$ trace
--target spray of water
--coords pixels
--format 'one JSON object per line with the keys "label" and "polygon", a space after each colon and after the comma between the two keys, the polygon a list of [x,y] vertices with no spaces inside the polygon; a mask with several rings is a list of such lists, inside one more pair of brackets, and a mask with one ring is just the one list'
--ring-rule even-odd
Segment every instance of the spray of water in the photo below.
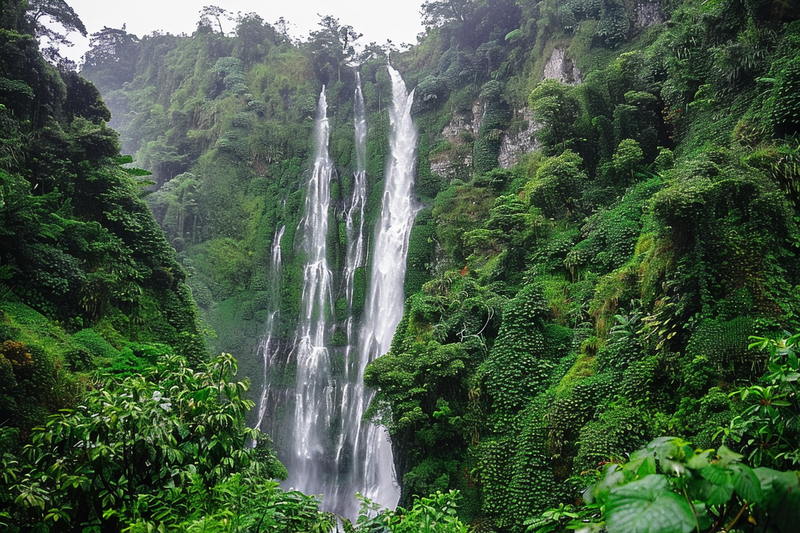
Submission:
{"label": "spray of water", "polygon": [[[316,149],[314,166],[309,179],[302,227],[303,249],[307,256],[302,285],[302,311],[293,350],[288,358],[296,360],[295,404],[292,431],[292,453],[282,459],[290,472],[289,485],[310,494],[324,494],[324,508],[354,518],[359,508],[353,494],[359,492],[385,507],[395,507],[399,495],[394,480],[392,450],[384,429],[362,420],[373,394],[363,386],[364,371],[369,362],[388,351],[395,330],[403,315],[405,266],[411,229],[418,208],[413,199],[417,137],[410,113],[413,93],[409,94],[399,74],[390,67],[392,90],[390,156],[387,163],[380,217],[376,225],[367,296],[358,328],[353,303],[356,272],[365,266],[367,249],[364,213],[367,196],[367,178],[365,169],[367,128],[365,108],[359,80],[355,95],[356,168],[352,195],[343,214],[347,234],[347,249],[342,279],[348,312],[344,325],[348,343],[341,352],[329,347],[332,309],[332,276],[327,261],[328,220],[330,204],[330,184],[334,170],[328,154],[329,129],[324,90],[320,97],[316,121]],[[343,360],[343,366],[334,368],[333,360]]]}
{"label": "spray of water", "polygon": [[301,314],[293,355],[296,359],[295,407],[293,426],[293,457],[288,463],[290,476],[288,482],[293,486],[307,493],[315,493],[324,488],[326,476],[325,465],[330,461],[329,446],[334,409],[334,391],[330,355],[327,347],[328,319],[332,315],[331,274],[327,260],[328,213],[330,202],[330,184],[334,170],[328,152],[329,126],[324,86],[319,99],[315,124],[316,156],[307,189],[303,227],[303,248],[307,257],[303,273]]}

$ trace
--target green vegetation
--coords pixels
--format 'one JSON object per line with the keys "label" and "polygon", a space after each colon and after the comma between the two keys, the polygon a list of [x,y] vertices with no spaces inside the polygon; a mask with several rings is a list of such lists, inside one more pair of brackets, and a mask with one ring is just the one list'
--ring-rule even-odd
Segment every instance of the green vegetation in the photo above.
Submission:
{"label": "green vegetation", "polygon": [[380,510],[379,506],[360,496],[362,504],[355,526],[348,520],[343,520],[344,532],[349,533],[363,533],[379,531],[391,533],[465,533],[469,531],[466,525],[461,522],[457,516],[457,504],[460,494],[452,490],[447,493],[437,492],[429,497],[416,499],[410,509],[399,508],[393,511]]}
{"label": "green vegetation", "polygon": [[[428,40],[443,37],[440,54],[425,55],[425,43],[410,51],[408,71],[419,79],[424,96],[417,113],[423,136],[421,160],[453,165],[441,175],[450,181],[433,200],[432,279],[411,295],[390,353],[371,364],[364,379],[378,391],[373,406],[375,418],[389,427],[403,484],[401,505],[410,505],[413,497],[457,487],[465,499],[458,513],[481,531],[560,531],[585,519],[618,531],[720,530],[789,531],[776,503],[796,494],[796,474],[779,474],[777,470],[798,470],[796,455],[797,403],[792,359],[776,362],[775,351],[793,352],[796,338],[778,341],[785,330],[797,331],[797,222],[794,180],[795,125],[787,127],[776,109],[793,101],[781,87],[791,79],[797,47],[797,12],[778,4],[659,2],[666,25],[638,28],[636,10],[621,3],[523,2],[520,26],[498,43],[505,58],[485,79],[475,67],[479,53],[460,32],[473,4],[446,1],[426,3],[432,27]],[[570,503],[611,464],[618,464],[659,435],[676,435],[698,446],[676,445],[699,477],[700,461],[751,473],[731,449],[762,474],[763,496],[706,487],[685,493],[689,476],[665,479],[654,469],[625,475],[624,482],[644,483],[653,498],[621,503],[605,494],[589,506]],[[526,103],[537,126],[537,150],[503,171],[481,159],[484,127],[494,128],[494,101],[516,110]],[[581,68],[582,84],[540,79],[548,56],[558,47]],[[512,113],[498,121],[501,136],[525,127]],[[465,116],[479,136],[450,133],[457,116]],[[482,88],[466,106],[454,96],[475,82]],[[727,492],[726,500],[707,500],[710,490]],[[472,145],[473,160],[464,159],[464,144]],[[655,514],[634,518],[652,504]],[[484,116],[473,115],[473,102],[481,106]],[[753,334],[765,339],[748,348]],[[625,484],[611,493],[627,494]],[[724,463],[708,449],[719,449]]]}
{"label": "green vegetation", "polygon": [[[364,378],[377,394],[367,415],[389,428],[402,492],[399,509],[379,511],[369,500],[347,532],[466,531],[508,533],[566,530],[791,532],[798,519],[798,347],[800,326],[800,175],[800,10],[783,0],[658,1],[639,5],[615,0],[431,0],[423,4],[424,39],[402,53],[388,45],[355,47],[359,30],[326,15],[304,43],[251,13],[237,17],[216,6],[204,7],[195,34],[135,36],[109,27],[95,35],[80,76],[50,47],[41,54],[35,35],[56,44],[65,38],[40,22],[46,14],[68,30],[85,31],[76,14],[64,2],[9,1],[0,6],[0,458],[0,525],[11,531],[331,531],[337,518],[319,510],[317,499],[276,487],[284,472],[265,436],[247,429],[248,377],[262,375],[254,354],[269,309],[280,308],[277,342],[290,343],[300,306],[303,257],[299,234],[317,96],[325,85],[331,126],[330,152],[337,170],[332,189],[328,248],[337,292],[345,253],[344,221],[355,162],[352,97],[359,67],[368,114],[366,228],[377,219],[388,146],[389,57],[415,91],[414,117],[420,131],[417,191],[422,206],[409,245],[406,312],[389,353],[369,365]],[[280,294],[269,287],[270,245],[284,225]],[[332,338],[344,344],[345,299],[336,292]],[[367,268],[357,271],[355,310],[363,309]],[[290,384],[295,370],[286,363],[273,374]],[[204,334],[215,352],[236,352],[209,361]]]}
{"label": "green vegetation", "polygon": [[197,312],[181,266],[141,197],[147,172],[126,167],[133,159],[119,156],[118,134],[105,125],[110,116],[95,86],[76,75],[63,60],[56,69],[41,56],[34,35],[60,38],[38,20],[45,14],[68,29],[86,30],[65,2],[8,2],[0,6],[0,346],[0,527],[5,531],[84,531],[249,530],[254,526],[294,532],[312,524],[329,531],[335,519],[318,511],[316,501],[304,495],[280,490],[272,479],[285,476],[285,469],[274,457],[269,438],[246,428],[244,418],[252,403],[244,398],[247,381],[232,381],[238,367],[227,354],[210,361],[197,322]]}
{"label": "green vegetation", "polygon": [[125,167],[132,159],[119,156],[118,134],[105,125],[110,116],[96,88],[60,63],[60,71],[41,56],[34,35],[40,25],[37,17],[48,14],[68,29],[84,28],[66,3],[5,3],[0,16],[0,41],[3,51],[0,61],[0,219],[0,341],[2,348],[4,416],[0,423],[25,435],[51,411],[72,406],[84,390],[86,374],[109,362],[129,343],[166,344],[193,364],[206,359],[207,353],[197,326],[195,305],[184,282],[185,274],[144,202],[140,199],[143,171]]}
{"label": "green vegetation", "polygon": [[[149,367],[125,378],[110,377],[84,396],[80,405],[50,417],[44,427],[34,429],[21,457],[4,464],[4,505],[10,505],[9,517],[22,528],[42,523],[51,531],[81,529],[93,531],[131,527],[135,532],[161,523],[161,527],[192,527],[192,522],[219,519],[208,512],[238,491],[240,506],[246,493],[257,490],[274,498],[282,498],[266,480],[285,476],[285,470],[269,449],[267,437],[243,426],[244,414],[253,404],[241,396],[248,384],[230,381],[237,370],[231,355],[219,356],[198,373],[186,366],[186,359],[162,353]],[[248,519],[239,515],[253,510],[254,500],[246,506],[221,507],[234,515],[224,517],[234,522]],[[253,449],[245,448],[249,438],[260,443]],[[262,513],[270,500],[256,504]]]}
{"label": "green vegetation", "polygon": [[623,464],[613,463],[606,467],[600,479],[584,493],[586,507],[562,506],[543,513],[541,518],[527,521],[530,529],[541,532],[558,530],[565,525],[569,529],[580,528],[585,531],[632,532],[665,531],[688,533],[692,531],[790,531],[800,516],[800,480],[796,472],[781,472],[768,468],[751,468],[741,462],[742,456],[723,446],[716,450],[693,450],[689,443],[673,437],[662,437],[651,442],[644,448],[633,453],[629,461]]}

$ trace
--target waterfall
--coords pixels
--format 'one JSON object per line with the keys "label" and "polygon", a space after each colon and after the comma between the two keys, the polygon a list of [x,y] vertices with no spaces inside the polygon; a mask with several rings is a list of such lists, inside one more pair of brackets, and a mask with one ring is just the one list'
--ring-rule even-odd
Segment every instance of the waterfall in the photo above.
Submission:
{"label": "waterfall", "polygon": [[[354,118],[356,161],[356,169],[353,175],[353,189],[349,205],[344,214],[347,243],[346,255],[343,276],[345,297],[347,304],[347,317],[345,321],[345,331],[347,342],[344,353],[344,374],[341,403],[345,412],[350,403],[353,386],[353,377],[357,376],[357,368],[351,360],[351,354],[357,347],[357,336],[355,332],[356,318],[353,305],[356,271],[365,264],[364,211],[367,199],[366,168],[366,138],[367,134],[366,113],[361,85],[360,74],[356,72],[357,82],[354,97]],[[341,431],[338,438],[335,460],[338,467],[347,457],[347,431]],[[338,483],[334,497],[337,501],[353,497],[342,492],[343,485]]]}
{"label": "waterfall", "polygon": [[340,400],[342,425],[339,432],[334,460],[338,479],[326,497],[334,510],[344,516],[355,517],[358,511],[357,503],[354,497],[357,491],[364,492],[365,488],[363,480],[364,470],[362,466],[365,450],[357,448],[361,422],[358,407],[364,402],[360,357],[351,358],[353,351],[358,349],[358,333],[355,328],[357,319],[353,303],[356,271],[365,266],[366,248],[364,212],[367,199],[366,166],[366,140],[367,134],[366,113],[359,72],[357,80],[354,98],[354,116],[356,167],[353,177],[353,189],[349,204],[344,214],[347,242],[347,250],[343,274],[344,289],[347,306],[347,317],[344,324],[347,341],[344,351],[344,373]]}
{"label": "waterfall", "polygon": [[[369,284],[370,288],[365,310],[365,320],[361,338],[362,370],[373,358],[388,353],[395,330],[403,315],[404,303],[404,281],[410,232],[418,209],[412,197],[415,173],[417,138],[417,133],[410,114],[413,98],[413,91],[407,94],[404,82],[397,71],[389,67],[392,84],[393,102],[390,112],[391,135],[390,142],[390,158],[387,167],[381,214],[376,230],[374,253]],[[370,353],[371,358],[362,357],[366,353]]]}
{"label": "waterfall", "polygon": [[367,197],[366,170],[366,114],[359,76],[355,93],[355,138],[357,166],[353,176],[353,192],[343,213],[347,240],[346,254],[342,275],[342,286],[347,305],[347,317],[341,322],[348,343],[342,347],[332,347],[328,337],[333,326],[327,319],[333,315],[332,276],[327,263],[327,244],[330,200],[330,182],[334,171],[328,152],[329,130],[324,89],[320,97],[316,121],[316,149],[313,170],[309,179],[302,227],[303,249],[307,256],[303,277],[301,315],[292,353],[287,358],[296,360],[295,404],[290,452],[281,458],[289,472],[288,484],[308,494],[323,494],[323,508],[350,518],[356,518],[359,506],[354,496],[357,491],[384,507],[394,508],[400,495],[395,487],[391,447],[384,429],[361,419],[374,394],[363,385],[364,372],[368,363],[388,351],[395,330],[403,315],[405,266],[410,232],[417,209],[412,197],[416,158],[417,134],[409,114],[414,93],[408,94],[399,74],[390,67],[393,103],[390,112],[391,136],[380,218],[376,225],[367,297],[360,315],[356,312],[355,291],[357,272],[363,271],[366,263],[365,208]]}
{"label": "waterfall", "polygon": [[353,191],[349,207],[345,214],[347,245],[347,251],[344,271],[343,275],[345,283],[345,295],[347,303],[347,310],[346,331],[348,342],[345,358],[345,367],[349,370],[350,366],[349,356],[353,346],[354,337],[353,332],[354,322],[353,301],[356,270],[365,265],[364,212],[367,199],[366,170],[366,142],[367,130],[365,106],[360,81],[360,74],[357,73],[357,83],[354,96],[355,100],[354,112],[355,142],[357,167],[354,173]]}
{"label": "waterfall", "polygon": [[319,98],[315,127],[316,155],[307,190],[302,232],[306,262],[303,272],[301,314],[293,352],[296,364],[295,407],[293,425],[293,456],[285,462],[290,474],[288,481],[290,485],[306,493],[317,493],[324,490],[326,478],[331,477],[326,472],[326,466],[330,461],[329,444],[334,413],[334,387],[330,356],[327,345],[328,319],[332,314],[331,273],[327,261],[327,242],[330,195],[330,184],[334,170],[328,154],[329,126],[324,86]]}
{"label": "waterfall", "polygon": [[282,264],[281,242],[286,226],[282,226],[275,232],[271,248],[271,260],[268,286],[271,305],[268,311],[266,326],[266,333],[259,346],[258,352],[262,359],[263,367],[261,392],[259,398],[257,420],[254,427],[266,431],[262,427],[268,406],[276,405],[277,401],[270,401],[270,370],[277,361],[279,350],[275,329],[275,325],[279,315],[279,295]]}
{"label": "waterfall", "polygon": [[366,174],[366,142],[367,130],[365,106],[360,81],[360,74],[357,73],[357,83],[355,91],[354,122],[355,129],[356,169],[354,176],[353,191],[349,207],[345,214],[347,245],[347,251],[344,275],[345,283],[345,291],[348,307],[348,340],[352,339],[352,309],[355,271],[364,265],[365,256],[364,227],[364,211],[367,199]]}
{"label": "waterfall", "polygon": [[409,94],[401,77],[393,68],[389,67],[392,84],[390,155],[387,165],[380,217],[375,229],[374,246],[369,281],[369,290],[365,306],[360,334],[358,370],[346,430],[351,432],[355,453],[353,469],[358,473],[359,491],[372,500],[386,507],[395,507],[399,495],[394,483],[393,464],[391,446],[384,429],[373,424],[360,424],[363,414],[372,398],[372,392],[364,389],[363,380],[364,372],[368,363],[388,352],[395,330],[403,315],[404,307],[404,284],[409,238],[414,219],[418,209],[412,198],[415,173],[417,134],[410,113],[414,91]]}

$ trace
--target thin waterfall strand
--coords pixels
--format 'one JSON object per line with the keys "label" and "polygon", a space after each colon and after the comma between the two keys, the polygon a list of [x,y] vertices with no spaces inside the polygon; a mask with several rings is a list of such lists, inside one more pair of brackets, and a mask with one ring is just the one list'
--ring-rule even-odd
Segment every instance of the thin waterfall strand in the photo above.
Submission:
{"label": "thin waterfall strand", "polygon": [[266,332],[259,346],[258,352],[261,357],[263,366],[261,391],[258,404],[258,414],[254,428],[264,430],[262,426],[270,400],[270,386],[269,371],[276,362],[279,352],[275,329],[276,322],[279,318],[279,296],[282,265],[281,240],[285,230],[285,226],[281,226],[274,235],[271,250],[271,260],[268,286],[271,305],[267,315]]}
{"label": "thin waterfall strand", "polygon": [[[348,306],[347,329],[348,345],[353,339],[352,327],[354,322],[353,311],[353,296],[356,270],[365,264],[364,211],[367,199],[366,166],[366,144],[367,130],[365,106],[360,81],[360,76],[357,72],[357,83],[355,93],[355,116],[354,120],[355,132],[355,142],[357,166],[354,175],[353,192],[349,208],[345,215],[347,242],[347,251],[344,276],[345,282],[345,294]],[[345,363],[349,368],[349,353]]]}
{"label": "thin waterfall strand", "polygon": [[[376,230],[369,286],[360,341],[360,360],[358,381],[361,397],[357,414],[359,421],[372,397],[371,391],[366,391],[363,386],[364,371],[368,363],[389,351],[393,335],[403,315],[404,307],[404,285],[409,239],[414,219],[418,210],[413,197],[417,141],[417,132],[410,115],[414,92],[407,93],[405,84],[397,71],[390,66],[393,104],[390,110],[390,157],[387,166],[381,214]],[[363,458],[364,485],[362,492],[370,499],[386,507],[395,507],[399,496],[394,481],[392,451],[384,428],[368,423],[359,437],[365,450]]]}
{"label": "thin waterfall strand", "polygon": [[333,176],[333,165],[328,154],[329,126],[327,115],[327,104],[323,87],[319,100],[316,121],[316,155],[307,190],[303,226],[303,246],[308,259],[303,271],[301,316],[294,351],[296,363],[295,409],[293,435],[293,456],[287,465],[290,475],[289,484],[308,494],[324,490],[325,464],[330,459],[326,453],[333,413],[333,387],[330,358],[327,346],[328,318],[332,313],[331,274],[327,261],[327,240],[330,197],[330,182]]}
{"label": "thin waterfall strand", "polygon": [[[350,404],[353,385],[352,376],[357,375],[357,368],[351,363],[351,353],[358,347],[355,329],[356,318],[353,309],[353,302],[356,271],[365,265],[364,211],[367,199],[366,164],[366,140],[367,134],[366,111],[361,86],[360,73],[356,73],[357,82],[354,97],[354,122],[356,159],[357,165],[353,177],[353,190],[349,205],[344,214],[347,242],[347,250],[343,275],[345,295],[347,306],[347,317],[345,321],[345,331],[347,339],[344,355],[344,375],[341,401],[342,409],[346,412]],[[343,462],[347,446],[347,431],[341,431],[338,438],[335,460],[338,466]],[[337,483],[334,499],[339,501],[350,497],[341,490],[352,488],[350,483]]]}

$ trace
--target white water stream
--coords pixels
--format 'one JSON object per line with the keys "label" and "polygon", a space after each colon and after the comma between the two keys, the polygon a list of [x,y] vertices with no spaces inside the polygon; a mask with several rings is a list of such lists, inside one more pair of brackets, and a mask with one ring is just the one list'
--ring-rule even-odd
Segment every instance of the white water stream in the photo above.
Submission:
{"label": "white water stream", "polygon": [[330,183],[335,169],[328,153],[329,125],[327,114],[327,103],[323,86],[318,103],[315,133],[316,155],[312,172],[309,180],[305,202],[305,214],[302,224],[303,249],[307,255],[303,273],[301,313],[294,350],[290,357],[296,358],[295,406],[293,424],[293,457],[286,466],[289,470],[289,484],[306,493],[324,493],[327,477],[324,466],[331,461],[329,443],[334,412],[334,385],[328,344],[328,319],[333,313],[331,288],[332,276],[327,260],[327,241],[330,198]]}
{"label": "white water stream", "polygon": [[276,364],[279,354],[279,348],[275,328],[279,315],[279,296],[282,265],[281,240],[285,230],[285,226],[281,226],[274,235],[271,250],[271,259],[269,281],[268,287],[270,300],[272,304],[267,316],[266,333],[259,346],[258,352],[262,360],[263,368],[261,393],[257,404],[258,411],[255,428],[264,430],[262,425],[269,406],[276,401],[270,396],[271,390],[269,375],[270,369]]}
{"label": "white water stream", "polygon": [[387,163],[380,218],[375,229],[375,241],[359,345],[359,368],[355,388],[354,412],[346,431],[358,431],[355,449],[363,452],[356,455],[364,462],[356,467],[364,477],[360,491],[367,497],[385,507],[395,507],[399,496],[394,479],[391,444],[384,429],[373,424],[359,423],[374,393],[365,389],[363,382],[364,371],[368,363],[389,351],[393,335],[403,315],[405,298],[404,285],[409,239],[414,219],[418,210],[413,198],[416,164],[417,131],[411,119],[413,91],[409,94],[398,72],[389,67],[392,84],[392,106],[389,111],[391,131],[390,144],[390,157]]}
{"label": "white water stream", "polygon": [[[327,246],[331,180],[334,176],[334,167],[328,152],[329,127],[324,89],[320,96],[315,125],[316,147],[314,166],[309,179],[301,230],[306,261],[303,274],[301,314],[293,349],[287,360],[296,362],[291,454],[280,457],[289,471],[288,485],[309,494],[323,494],[323,508],[354,519],[359,505],[354,496],[357,491],[385,507],[394,508],[399,496],[394,477],[391,446],[384,428],[363,421],[363,415],[374,394],[363,385],[364,371],[369,362],[388,352],[394,332],[403,315],[405,267],[411,228],[418,209],[413,200],[417,136],[410,114],[413,92],[409,94],[399,74],[389,66],[392,84],[390,156],[387,162],[380,218],[376,224],[367,294],[360,320],[354,311],[356,272],[367,264],[367,243],[364,218],[367,198],[366,153],[367,128],[365,107],[359,77],[355,94],[356,167],[351,197],[343,213],[347,242],[342,284],[347,304],[347,316],[343,323],[347,341],[345,347],[331,348],[330,343],[333,311],[332,276],[327,260]],[[264,409],[259,408],[259,426]]]}

